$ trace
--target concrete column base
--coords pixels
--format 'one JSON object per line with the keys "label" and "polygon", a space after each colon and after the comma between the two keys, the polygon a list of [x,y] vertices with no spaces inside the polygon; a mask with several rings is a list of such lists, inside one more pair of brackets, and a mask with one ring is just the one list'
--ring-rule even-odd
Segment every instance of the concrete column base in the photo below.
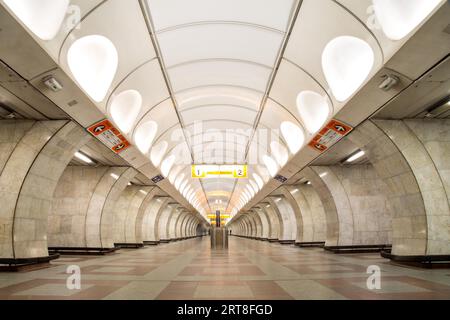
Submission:
{"label": "concrete column base", "polygon": [[135,249],[144,247],[144,244],[142,243],[116,243],[113,245],[117,248],[126,248]]}
{"label": "concrete column base", "polygon": [[450,268],[450,255],[435,255],[413,256],[403,256],[395,255],[391,254],[390,250],[382,250],[380,253],[383,258],[390,259],[393,263],[403,265],[431,269],[436,268]]}
{"label": "concrete column base", "polygon": [[279,243],[283,245],[288,245],[295,244],[295,240],[278,240]]}
{"label": "concrete column base", "polygon": [[30,258],[16,259],[0,258],[0,272],[16,272],[31,271],[51,267],[50,261],[60,258],[60,254],[52,254],[46,257]]}
{"label": "concrete column base", "polygon": [[159,241],[143,241],[144,245],[147,246],[151,246],[158,245],[159,243]]}
{"label": "concrete column base", "polygon": [[86,247],[49,247],[48,249],[49,253],[53,254],[68,255],[104,255],[109,254],[114,252],[119,248],[106,248]]}
{"label": "concrete column base", "polygon": [[336,254],[342,254],[363,253],[377,253],[382,251],[383,250],[389,250],[393,247],[392,246],[388,244],[379,244],[375,245],[359,245],[337,246],[324,246],[324,250],[330,251]]}
{"label": "concrete column base", "polygon": [[299,247],[305,248],[312,247],[316,247],[323,248],[325,246],[325,242],[296,242],[295,245]]}

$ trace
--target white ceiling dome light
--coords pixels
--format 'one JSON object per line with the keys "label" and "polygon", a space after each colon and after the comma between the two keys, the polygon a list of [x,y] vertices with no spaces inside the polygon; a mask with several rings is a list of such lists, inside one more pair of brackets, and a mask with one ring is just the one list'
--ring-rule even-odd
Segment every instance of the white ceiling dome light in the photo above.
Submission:
{"label": "white ceiling dome light", "polygon": [[257,184],[260,190],[261,189],[262,189],[264,185],[264,183],[262,179],[258,174],[255,173],[254,172],[253,177]]}
{"label": "white ceiling dome light", "polygon": [[182,195],[184,191],[184,190],[188,185],[188,180],[186,180],[188,179],[184,180],[182,184],[181,183],[179,190],[178,190]]}
{"label": "white ceiling dome light", "polygon": [[280,143],[277,141],[272,141],[270,145],[271,151],[279,166],[282,167],[286,164],[289,158],[288,150]]}
{"label": "white ceiling dome light", "polygon": [[179,173],[182,171],[183,167],[181,166],[177,166],[171,170],[168,178],[171,183],[174,184],[177,179],[178,177],[179,179]]}
{"label": "white ceiling dome light", "polygon": [[152,145],[158,129],[158,126],[156,122],[152,121],[148,121],[140,125],[136,130],[134,137],[135,142],[138,148],[143,154],[147,154],[149,151]]}
{"label": "white ceiling dome light", "polygon": [[165,159],[164,160],[161,165],[161,172],[165,178],[166,177],[167,177],[171,169],[175,162],[176,158],[173,154]]}
{"label": "white ceiling dome light", "polygon": [[178,190],[185,176],[185,174],[181,174],[181,175],[177,177],[174,183],[174,187]]}
{"label": "white ceiling dome light", "polygon": [[60,29],[63,22],[69,6],[69,0],[60,0],[56,1],[52,0],[4,0],[4,2],[26,27],[42,40],[46,41],[51,40],[55,37]]}
{"label": "white ceiling dome light", "polygon": [[373,0],[374,9],[378,21],[387,37],[392,40],[401,40],[409,34],[424,21],[424,20],[439,4],[442,0],[398,0],[394,1],[390,0]]}
{"label": "white ceiling dome light", "polygon": [[107,38],[100,35],[90,35],[79,39],[74,42],[69,49],[67,57],[68,61],[68,65],[75,79],[81,87],[94,101],[99,102],[103,101],[110,87],[116,73],[118,65],[118,55],[115,45]]}
{"label": "white ceiling dome light", "polygon": [[255,190],[255,193],[257,193],[260,189],[256,182],[252,181],[254,180],[249,180],[249,182],[254,190]]}
{"label": "white ceiling dome light", "polygon": [[168,147],[168,143],[165,141],[161,141],[161,142],[152,147],[150,158],[152,163],[155,167],[159,166],[165,153],[166,153]]}
{"label": "white ceiling dome light", "polygon": [[267,155],[264,155],[263,157],[263,161],[267,168],[269,172],[272,177],[275,177],[278,171],[278,166],[275,160],[271,157]]}
{"label": "white ceiling dome light", "polygon": [[280,128],[283,138],[286,142],[290,152],[295,155],[302,147],[305,141],[305,135],[302,129],[298,126],[291,122],[287,121],[281,124]]}
{"label": "white ceiling dome light", "polygon": [[122,132],[127,134],[131,131],[136,120],[142,108],[142,96],[138,91],[134,90],[127,90],[120,93],[113,98],[109,111],[112,119],[117,125]]}
{"label": "white ceiling dome light", "polygon": [[344,102],[353,95],[369,76],[374,64],[374,53],[370,45],[366,42],[358,38],[351,36],[340,36],[330,41],[326,46],[322,55],[322,66],[324,74],[332,92],[336,99],[340,102]]}
{"label": "white ceiling dome light", "polygon": [[303,91],[298,94],[297,100],[297,109],[302,120],[306,128],[309,132],[313,134],[319,131],[325,123],[329,116],[331,111],[330,105],[327,97],[324,97],[317,93],[313,91]]}
{"label": "white ceiling dome light", "polygon": [[249,183],[246,187],[246,188],[249,193],[251,198],[253,198],[255,196],[255,192],[250,184]]}

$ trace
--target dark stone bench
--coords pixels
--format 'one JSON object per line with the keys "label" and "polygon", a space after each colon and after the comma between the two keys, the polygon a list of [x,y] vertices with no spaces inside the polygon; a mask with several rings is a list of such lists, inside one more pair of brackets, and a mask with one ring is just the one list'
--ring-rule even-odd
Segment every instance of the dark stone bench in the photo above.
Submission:
{"label": "dark stone bench", "polygon": [[336,246],[324,246],[324,250],[332,252],[336,254],[346,254],[367,253],[378,253],[382,251],[382,250],[391,249],[392,245],[386,244],[380,244],[376,245],[358,245]]}

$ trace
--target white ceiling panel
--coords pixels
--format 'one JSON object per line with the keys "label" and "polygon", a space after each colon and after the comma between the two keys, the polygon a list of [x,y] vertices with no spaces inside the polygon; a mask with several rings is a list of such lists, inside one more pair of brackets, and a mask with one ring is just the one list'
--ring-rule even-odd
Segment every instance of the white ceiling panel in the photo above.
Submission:
{"label": "white ceiling panel", "polygon": [[303,91],[313,91],[325,97],[328,96],[329,98],[334,100],[334,104],[339,107],[336,108],[337,111],[343,104],[336,101],[332,96],[330,97],[323,87],[305,72],[297,66],[288,61],[283,60],[281,64],[274,82],[270,95],[272,99],[286,108],[300,121],[297,105],[297,99],[299,94]]}
{"label": "white ceiling panel", "polygon": [[167,70],[175,92],[198,87],[215,85],[224,86],[235,86],[242,87],[264,92],[266,89],[270,75],[272,71],[270,68],[261,67],[260,65],[233,61],[221,60],[210,60],[180,65]]}
{"label": "white ceiling panel", "polygon": [[[204,121],[202,124],[202,129],[201,133],[205,141],[213,139],[217,141],[220,136],[222,138],[226,137],[227,132],[235,132],[249,137],[252,131],[253,125],[252,123],[246,123],[230,121],[221,121],[212,120],[208,121]],[[187,132],[193,136],[199,134],[198,127],[196,128],[195,124],[186,127]]]}
{"label": "white ceiling panel", "polygon": [[156,31],[180,25],[208,21],[232,21],[255,24],[282,31],[286,31],[295,0],[229,0],[225,1],[221,0],[147,0],[155,27]]}
{"label": "white ceiling panel", "polygon": [[260,120],[260,124],[268,128],[278,130],[282,122],[286,121],[290,121],[299,125],[299,121],[297,119],[294,115],[274,101],[269,98],[266,103]]}
{"label": "white ceiling panel", "polygon": [[[145,115],[148,111],[169,98],[169,93],[162,74],[158,61],[155,59],[145,64],[126,77],[114,91],[108,99],[108,109],[111,104],[115,96],[127,90],[135,90],[139,92],[142,97],[142,110],[138,118],[140,118]],[[173,108],[167,109],[169,112],[175,110]],[[164,112],[166,110],[160,110]]]}
{"label": "white ceiling panel", "polygon": [[193,108],[188,109],[181,112],[182,117],[185,125],[189,125],[197,121],[204,121],[213,119],[216,120],[225,120],[223,121],[231,120],[240,121],[248,123],[253,123],[255,120],[257,114],[255,110],[235,106],[223,105],[213,105],[211,106],[201,106]]}
{"label": "white ceiling panel", "polygon": [[160,46],[166,67],[170,68],[175,65],[193,61],[218,58],[224,59],[250,61],[264,65],[269,67],[273,67],[283,39],[283,34],[269,30],[246,25],[232,24],[218,24],[196,25],[188,26],[164,32],[157,35]]}
{"label": "white ceiling panel", "polygon": [[168,99],[154,107],[146,112],[137,123],[136,128],[140,124],[145,123],[149,121],[155,121],[158,125],[157,137],[175,126],[179,125],[178,117],[177,116],[171,99]]}
{"label": "white ceiling panel", "polygon": [[206,105],[231,105],[240,106],[253,109],[256,111],[259,109],[263,96],[263,92],[243,88],[228,86],[207,86],[183,91],[176,94],[176,99],[178,103],[178,106],[181,111],[188,108]]}

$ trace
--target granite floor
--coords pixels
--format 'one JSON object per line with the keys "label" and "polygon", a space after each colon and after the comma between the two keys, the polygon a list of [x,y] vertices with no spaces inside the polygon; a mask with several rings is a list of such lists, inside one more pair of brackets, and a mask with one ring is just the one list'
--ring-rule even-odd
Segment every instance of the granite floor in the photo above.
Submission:
{"label": "granite floor", "polygon": [[[100,257],[86,256],[65,256],[52,262],[51,268],[19,273],[0,273],[0,299],[187,299],[234,299],[245,300],[260,299],[265,300],[284,299],[450,299],[450,269],[427,270],[394,265],[377,254],[336,255],[315,248],[303,249],[292,246],[231,237],[229,251],[210,251],[209,238],[195,239],[132,250],[121,250],[114,254]],[[67,288],[68,266],[79,266],[81,273],[81,288],[71,290]],[[367,289],[368,266],[378,266],[381,271],[381,287],[377,289]]]}

